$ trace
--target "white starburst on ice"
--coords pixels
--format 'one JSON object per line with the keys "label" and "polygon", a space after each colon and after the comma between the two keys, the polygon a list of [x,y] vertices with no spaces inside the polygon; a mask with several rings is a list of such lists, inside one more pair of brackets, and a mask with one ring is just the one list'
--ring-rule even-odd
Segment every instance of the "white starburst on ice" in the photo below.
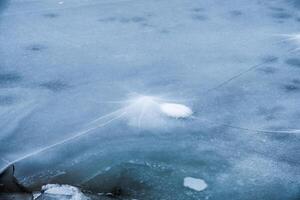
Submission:
{"label": "white starburst on ice", "polygon": [[132,99],[127,107],[130,108],[128,112],[128,116],[129,124],[140,127],[158,127],[165,123],[168,118],[172,118],[177,119],[182,118],[186,118],[190,117],[193,113],[192,109],[187,106],[183,104],[178,103],[174,103],[173,104],[174,100],[169,100],[154,96],[141,95],[136,97]]}

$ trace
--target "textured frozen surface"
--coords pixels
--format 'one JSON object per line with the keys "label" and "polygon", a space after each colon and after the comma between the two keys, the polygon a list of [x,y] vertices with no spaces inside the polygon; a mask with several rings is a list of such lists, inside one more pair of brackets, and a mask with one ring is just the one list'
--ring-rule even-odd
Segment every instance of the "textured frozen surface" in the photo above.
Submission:
{"label": "textured frozen surface", "polygon": [[[48,183],[79,185],[95,194],[112,192],[124,199],[176,199],[251,200],[255,199],[274,200],[294,200],[299,197],[300,163],[299,132],[256,132],[233,128],[242,127],[249,129],[276,130],[300,129],[300,62],[299,41],[294,39],[300,31],[300,0],[226,0],[28,0],[0,0],[0,168],[16,160],[16,176],[26,185],[35,190]],[[193,110],[193,118],[183,120],[160,116],[151,103],[136,102],[132,104],[129,100],[138,95],[156,96],[169,102],[186,105]],[[210,187],[201,192],[190,190],[182,185],[184,177],[202,177]]]}

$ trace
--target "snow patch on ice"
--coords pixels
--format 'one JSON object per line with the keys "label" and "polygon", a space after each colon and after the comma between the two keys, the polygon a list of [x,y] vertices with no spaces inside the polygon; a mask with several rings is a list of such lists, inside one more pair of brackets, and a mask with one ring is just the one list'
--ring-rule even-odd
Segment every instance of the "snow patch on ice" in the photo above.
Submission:
{"label": "snow patch on ice", "polygon": [[168,117],[179,118],[186,118],[192,115],[193,114],[192,110],[188,107],[182,104],[170,103],[162,103],[161,105],[160,103],[160,108],[161,112],[168,116]]}
{"label": "snow patch on ice", "polygon": [[184,184],[183,182],[184,187],[185,187],[198,191],[202,191],[206,189],[208,185],[207,184],[204,180],[196,178],[191,177],[188,177],[184,178]]}

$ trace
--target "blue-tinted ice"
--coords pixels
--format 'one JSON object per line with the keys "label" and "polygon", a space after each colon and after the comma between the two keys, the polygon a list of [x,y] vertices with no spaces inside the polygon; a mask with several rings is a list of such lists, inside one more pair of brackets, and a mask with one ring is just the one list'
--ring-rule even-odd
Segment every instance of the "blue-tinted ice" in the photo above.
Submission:
{"label": "blue-tinted ice", "polygon": [[[239,0],[74,0],[0,0],[0,169],[15,163],[16,176],[21,183],[32,191],[39,191],[43,185],[53,183],[77,186],[91,198],[190,200],[198,199],[227,200],[295,200],[300,198],[300,84],[300,0],[253,1]],[[158,110],[160,103],[175,103],[185,105],[192,109],[193,115],[189,118],[163,116]],[[184,186],[184,180],[187,176],[204,180],[208,187],[201,192]],[[139,102],[144,95],[151,98],[146,101]]]}

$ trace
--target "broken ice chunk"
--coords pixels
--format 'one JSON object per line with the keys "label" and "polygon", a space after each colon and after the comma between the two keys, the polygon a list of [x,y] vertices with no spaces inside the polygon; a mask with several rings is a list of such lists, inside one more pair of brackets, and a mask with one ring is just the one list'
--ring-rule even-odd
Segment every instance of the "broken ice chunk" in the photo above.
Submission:
{"label": "broken ice chunk", "polygon": [[66,196],[70,197],[67,199],[72,200],[88,200],[89,198],[84,195],[79,189],[73,186],[67,185],[52,184],[48,184],[43,186],[42,187],[42,193],[56,196],[61,199],[65,196]]}

